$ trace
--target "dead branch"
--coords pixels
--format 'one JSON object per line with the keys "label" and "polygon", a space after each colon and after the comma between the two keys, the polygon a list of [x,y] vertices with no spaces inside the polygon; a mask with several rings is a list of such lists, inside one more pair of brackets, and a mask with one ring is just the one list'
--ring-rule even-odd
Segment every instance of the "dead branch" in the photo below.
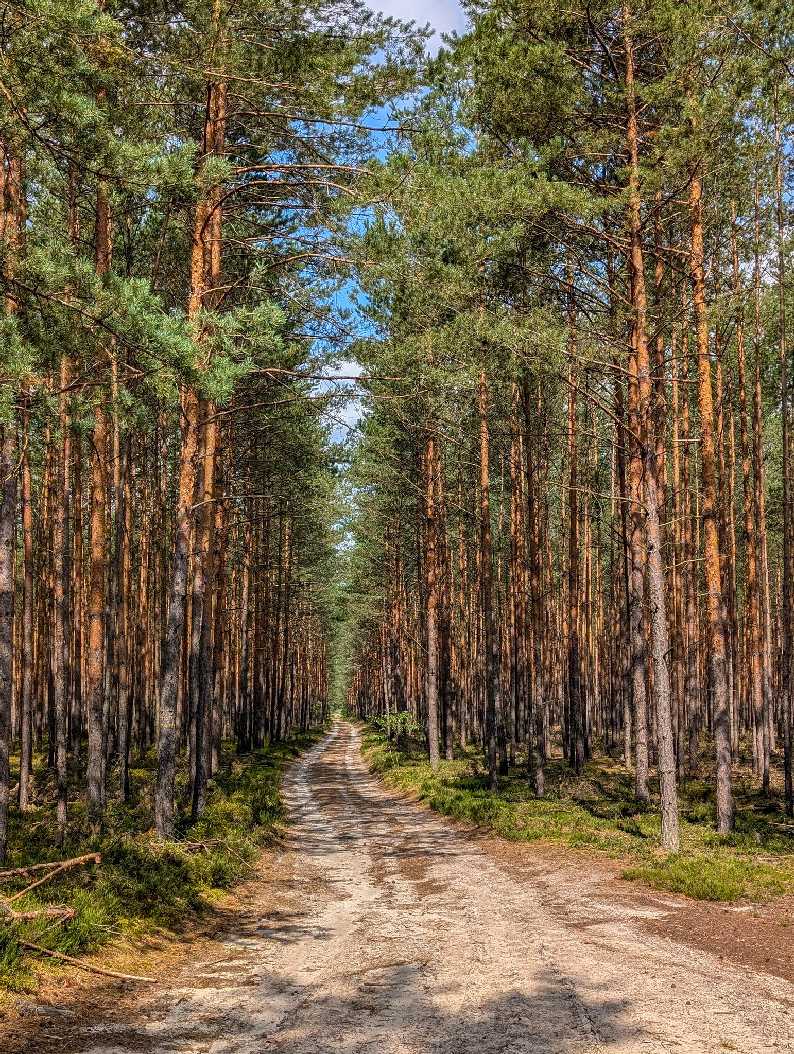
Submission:
{"label": "dead branch", "polygon": [[[100,864],[102,857],[98,852],[93,854],[88,854],[56,864],[55,868],[39,879],[20,891],[7,898],[7,903],[12,903],[48,881],[57,875],[81,865],[89,863]],[[8,876],[8,873],[0,875],[0,880]]]}
{"label": "dead branch", "polygon": [[41,863],[7,870],[0,872],[0,881],[17,877],[37,872],[48,869],[53,869],[60,865],[58,860],[53,862]]}
{"label": "dead branch", "polygon": [[32,942],[19,941],[20,947],[35,951],[40,954],[60,960],[90,972],[119,979],[149,983],[157,983],[156,979],[151,977],[127,974],[103,968],[63,953],[51,950]]}
{"label": "dead branch", "polygon": [[22,912],[11,912],[9,916],[12,922],[32,921],[42,918],[48,918],[60,921],[67,921],[75,918],[76,912],[74,908],[63,905],[54,905],[41,909]]}

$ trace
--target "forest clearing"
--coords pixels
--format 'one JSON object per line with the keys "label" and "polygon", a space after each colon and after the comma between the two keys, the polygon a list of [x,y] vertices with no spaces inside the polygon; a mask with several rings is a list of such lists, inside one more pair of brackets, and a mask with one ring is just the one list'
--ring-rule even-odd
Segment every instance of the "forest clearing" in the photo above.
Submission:
{"label": "forest clearing", "polygon": [[441,0],[415,23],[412,0],[292,0],[0,0],[0,1046],[3,1050],[251,1052],[765,1051],[794,1049],[794,389],[792,354],[792,90],[794,11],[783,2]]}

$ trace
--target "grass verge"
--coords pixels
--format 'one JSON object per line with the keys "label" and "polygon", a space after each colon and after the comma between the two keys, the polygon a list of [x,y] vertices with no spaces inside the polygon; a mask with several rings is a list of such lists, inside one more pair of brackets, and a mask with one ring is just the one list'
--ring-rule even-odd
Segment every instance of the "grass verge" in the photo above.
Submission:
{"label": "grass verge", "polygon": [[745,779],[736,780],[737,830],[728,837],[718,836],[714,829],[715,810],[710,783],[698,780],[685,781],[680,788],[681,852],[670,856],[659,851],[660,817],[655,807],[642,808],[634,799],[632,777],[619,763],[602,758],[590,762],[580,779],[560,760],[550,761],[546,768],[546,794],[541,800],[532,793],[523,767],[516,767],[495,792],[490,792],[479,752],[469,751],[452,761],[442,761],[436,774],[430,769],[422,743],[408,735],[391,744],[382,729],[369,725],[364,732],[364,752],[370,768],[395,789],[413,794],[439,813],[485,828],[513,841],[551,843],[573,848],[597,850],[625,862],[624,878],[696,899],[716,901],[763,900],[794,892],[794,826],[786,823],[779,801],[762,798]]}
{"label": "grass verge", "polygon": [[[115,803],[109,806],[105,833],[99,840],[88,837],[83,804],[76,801],[70,808],[69,837],[63,851],[56,851],[54,821],[50,805],[44,805],[23,818],[14,814],[6,870],[97,851],[102,854],[102,864],[69,871],[13,903],[16,911],[33,911],[54,904],[72,907],[76,916],[65,923],[47,918],[11,925],[0,923],[0,990],[15,992],[34,990],[37,984],[36,968],[20,942],[28,941],[76,957],[119,939],[134,943],[151,935],[177,931],[181,925],[207,908],[223,892],[248,875],[261,848],[279,837],[285,814],[280,792],[281,777],[287,765],[322,736],[322,731],[310,731],[242,757],[227,755],[216,778],[211,780],[207,808],[197,824],[182,823],[175,843],[159,843],[152,831],[152,795],[156,759],[148,755],[131,774],[132,792],[130,805]],[[6,879],[0,888],[6,897],[27,886],[31,878]],[[182,772],[179,791],[185,796],[188,775]],[[46,787],[39,786],[39,798],[46,798]]]}

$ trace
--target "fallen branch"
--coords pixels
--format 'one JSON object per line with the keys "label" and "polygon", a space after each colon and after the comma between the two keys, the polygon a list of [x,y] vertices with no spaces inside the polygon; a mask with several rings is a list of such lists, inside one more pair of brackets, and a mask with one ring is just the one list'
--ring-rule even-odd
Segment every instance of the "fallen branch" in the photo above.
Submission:
{"label": "fallen branch", "polygon": [[7,923],[13,923],[31,921],[42,918],[49,918],[58,921],[65,921],[73,919],[76,914],[76,909],[65,905],[50,905],[43,908],[26,911],[16,911],[11,908],[9,900],[0,896],[0,920]]}
{"label": "fallen branch", "polygon": [[150,851],[166,853],[178,850],[185,853],[204,852],[209,852],[211,848],[224,844],[221,840],[214,839],[204,842],[175,840],[148,843],[147,847]]}
{"label": "fallen branch", "polygon": [[99,864],[102,858],[100,853],[94,853],[71,859],[57,864],[54,869],[47,874],[24,889],[7,898],[7,902],[11,903],[27,894],[36,888],[47,882],[57,875],[81,865],[91,863]]}
{"label": "fallen branch", "polygon": [[235,857],[242,865],[252,871],[256,871],[258,866],[248,861],[238,852],[226,843],[225,847],[229,853]]}
{"label": "fallen branch", "polygon": [[70,920],[74,918],[76,914],[76,910],[71,907],[54,905],[42,909],[22,912],[11,912],[9,917],[13,922],[24,921],[33,921],[40,918],[49,918],[64,921]]}
{"label": "fallen branch", "polygon": [[236,858],[242,865],[252,870],[256,870],[256,867],[248,861],[238,852],[223,839],[215,839],[203,842],[180,841],[175,843],[181,850],[190,852],[197,851],[208,851],[212,848],[221,847]]}
{"label": "fallen branch", "polygon": [[54,869],[60,865],[61,861],[54,861],[50,862],[42,863],[7,870],[0,872],[0,881],[17,877],[49,869]]}
{"label": "fallen branch", "polygon": [[20,941],[19,946],[34,951],[43,955],[63,961],[87,971],[110,977],[126,980],[149,983],[157,983],[156,979],[151,977],[127,974],[103,968],[63,953],[51,950],[32,942]]}

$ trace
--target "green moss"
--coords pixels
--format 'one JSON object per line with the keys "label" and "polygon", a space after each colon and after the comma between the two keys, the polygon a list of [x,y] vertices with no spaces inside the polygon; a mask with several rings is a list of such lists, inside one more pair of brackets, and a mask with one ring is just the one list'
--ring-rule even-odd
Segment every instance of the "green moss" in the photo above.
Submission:
{"label": "green moss", "polygon": [[543,841],[586,850],[595,850],[630,863],[623,876],[658,888],[705,900],[764,899],[794,890],[794,831],[783,822],[780,804],[761,798],[753,788],[737,780],[736,831],[725,839],[714,831],[715,814],[712,785],[702,780],[685,781],[680,788],[682,853],[659,859],[660,816],[655,808],[635,802],[631,776],[619,764],[603,758],[589,763],[582,777],[576,778],[562,761],[554,760],[546,766],[546,795],[539,799],[533,793],[523,766],[517,766],[509,777],[501,780],[497,793],[490,792],[479,752],[467,751],[453,761],[442,761],[436,774],[431,771],[421,741],[389,742],[381,728],[371,727],[364,731],[364,751],[371,769],[397,790],[414,794],[437,812],[468,823],[491,829],[504,838],[521,842]]}

